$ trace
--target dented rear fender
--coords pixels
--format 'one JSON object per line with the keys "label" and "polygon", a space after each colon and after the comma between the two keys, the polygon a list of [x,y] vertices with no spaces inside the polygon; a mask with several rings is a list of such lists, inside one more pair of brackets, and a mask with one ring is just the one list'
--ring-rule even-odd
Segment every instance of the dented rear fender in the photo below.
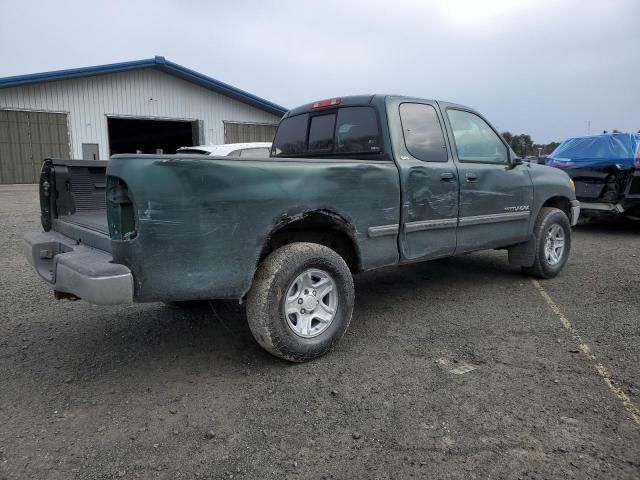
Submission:
{"label": "dented rear fender", "polygon": [[241,161],[226,158],[202,159],[191,157],[138,155],[134,157],[116,156],[110,161],[107,174],[122,179],[129,188],[137,223],[136,237],[129,240],[112,240],[113,261],[126,265],[133,272],[136,301],[160,301],[217,298],[241,298],[250,287],[255,269],[266,242],[278,230],[313,213],[329,216],[344,226],[344,231],[354,240],[364,270],[394,263],[398,260],[397,237],[370,238],[366,233],[371,226],[399,223],[400,194],[396,167],[392,162],[334,161],[249,160]]}

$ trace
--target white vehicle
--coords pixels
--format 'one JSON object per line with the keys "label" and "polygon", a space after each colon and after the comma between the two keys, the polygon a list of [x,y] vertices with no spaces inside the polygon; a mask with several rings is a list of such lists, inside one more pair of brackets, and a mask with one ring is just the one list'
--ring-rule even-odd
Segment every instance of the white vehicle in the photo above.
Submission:
{"label": "white vehicle", "polygon": [[215,144],[195,146],[191,147],[181,147],[175,152],[178,154],[197,154],[215,156],[248,157],[255,158],[264,158],[269,157],[271,146],[271,142],[254,142],[252,143],[236,143],[215,145]]}

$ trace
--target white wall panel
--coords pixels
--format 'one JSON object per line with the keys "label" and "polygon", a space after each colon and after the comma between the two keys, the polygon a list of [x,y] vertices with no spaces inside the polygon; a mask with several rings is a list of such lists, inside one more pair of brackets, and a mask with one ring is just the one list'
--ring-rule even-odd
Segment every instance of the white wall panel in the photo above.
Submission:
{"label": "white wall panel", "polygon": [[73,79],[62,80],[0,89],[0,108],[35,110],[69,113],[71,152],[73,158],[82,158],[82,143],[99,143],[100,159],[108,159],[107,116],[125,116],[187,120],[202,120],[204,124],[204,135],[206,143],[224,143],[224,121],[267,123],[277,123],[280,117],[152,68]]}

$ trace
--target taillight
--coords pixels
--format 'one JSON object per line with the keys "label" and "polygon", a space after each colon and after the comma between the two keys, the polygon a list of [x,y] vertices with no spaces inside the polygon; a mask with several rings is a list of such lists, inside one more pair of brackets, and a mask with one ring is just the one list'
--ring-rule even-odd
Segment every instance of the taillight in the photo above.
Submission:
{"label": "taillight", "polygon": [[52,160],[48,158],[44,160],[41,172],[39,186],[39,192],[41,212],[41,223],[44,230],[48,232],[52,227],[52,215],[51,200],[52,194],[55,190],[52,161]]}
{"label": "taillight", "polygon": [[634,167],[636,170],[640,170],[640,143],[639,141],[634,162]]}
{"label": "taillight", "polygon": [[130,197],[126,183],[117,177],[108,176],[106,197],[107,205],[107,215],[110,237],[115,240],[133,240],[137,235],[135,214],[132,201]]}
{"label": "taillight", "polygon": [[330,98],[332,99],[328,99],[314,102],[312,105],[312,109],[334,106],[339,105],[341,102],[341,98]]}

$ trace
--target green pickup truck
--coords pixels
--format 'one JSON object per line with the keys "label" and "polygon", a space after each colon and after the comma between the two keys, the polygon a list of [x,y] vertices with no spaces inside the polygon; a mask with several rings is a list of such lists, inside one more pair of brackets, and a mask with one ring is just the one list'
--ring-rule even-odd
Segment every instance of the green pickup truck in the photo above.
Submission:
{"label": "green pickup truck", "polygon": [[258,343],[272,354],[291,361],[305,361],[326,353],[347,331],[354,305],[353,274],[366,270],[496,248],[508,249],[510,263],[539,278],[553,277],[563,268],[570,251],[571,227],[577,222],[580,210],[570,178],[561,170],[522,162],[483,117],[472,109],[445,102],[388,95],[371,95],[327,99],[296,108],[283,116],[273,143],[270,158],[255,159],[186,155],[115,155],[108,162],[46,159],[41,173],[40,198],[43,231],[25,235],[25,254],[37,272],[52,285],[57,298],[82,299],[95,304],[142,302],[177,302],[202,299],[236,299],[245,302],[249,325]]}

